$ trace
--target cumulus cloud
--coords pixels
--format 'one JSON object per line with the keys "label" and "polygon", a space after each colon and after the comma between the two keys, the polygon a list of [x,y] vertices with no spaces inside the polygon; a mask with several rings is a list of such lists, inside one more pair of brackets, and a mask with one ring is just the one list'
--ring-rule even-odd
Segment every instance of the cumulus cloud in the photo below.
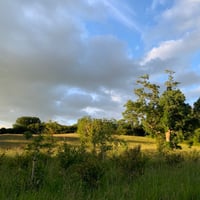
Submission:
{"label": "cumulus cloud", "polygon": [[149,51],[144,59],[143,58],[142,64],[144,64],[152,60],[157,59],[165,60],[173,58],[175,58],[179,59],[181,56],[184,61],[185,55],[187,55],[187,58],[191,58],[189,57],[195,52],[199,50],[200,44],[200,39],[198,36],[200,32],[197,30],[193,32],[189,34],[188,34],[180,39],[175,40],[171,40],[165,41],[160,43],[158,47],[154,47]]}
{"label": "cumulus cloud", "polygon": [[[200,15],[198,11],[199,1],[179,0],[174,2],[172,6],[158,14],[154,26],[147,29],[146,34],[140,35],[143,40],[139,45],[143,42],[146,48],[146,54],[141,56],[140,61],[133,59],[132,52],[127,46],[129,41],[124,34],[123,29],[129,29],[129,39],[133,32],[139,35],[142,31],[138,25],[139,15],[133,5],[111,0],[79,0],[75,1],[69,0],[58,1],[48,0],[37,0],[33,1],[18,0],[14,1],[0,1],[0,87],[1,91],[0,106],[0,123],[4,124],[8,122],[13,123],[17,117],[24,115],[38,116],[45,121],[51,119],[66,123],[76,120],[82,116],[90,114],[96,117],[120,118],[124,103],[130,98],[136,77],[148,72],[156,81],[160,81],[164,70],[169,68],[177,72],[177,76],[185,89],[192,83],[198,84],[199,74],[187,69],[188,64],[194,53],[199,51],[200,44],[199,33]],[[115,22],[121,28],[119,36],[110,30],[92,34],[90,30],[90,22],[103,26],[109,26],[110,21]],[[154,10],[168,2],[165,0],[153,0],[148,5]],[[190,81],[186,81],[185,75],[189,76]],[[189,93],[194,96],[194,91]],[[135,43],[135,38],[131,38]],[[144,48],[140,46],[140,51]]]}
{"label": "cumulus cloud", "polygon": [[[107,35],[88,37],[85,21],[81,20],[100,20],[105,17],[102,11],[106,6],[97,2],[82,1],[77,5],[72,1],[65,1],[59,2],[51,1],[49,2],[41,1],[28,2],[19,0],[14,3],[4,2],[0,2],[0,24],[1,28],[0,49],[0,80],[1,94],[2,98],[0,99],[1,111],[0,118],[13,122],[18,117],[22,115],[35,115],[40,117],[44,120],[55,119],[61,119],[67,122],[72,119],[76,119],[84,115],[91,114],[99,117],[104,116],[110,117],[115,116],[120,117],[124,99],[123,95],[128,88],[133,76],[138,74],[133,61],[128,57],[127,48],[124,42],[111,35]],[[104,91],[115,91],[110,93]],[[122,98],[118,98],[121,94]],[[96,11],[93,10],[94,6]]]}
{"label": "cumulus cloud", "polygon": [[[141,59],[140,63],[142,67],[152,73],[155,80],[163,79],[162,73],[164,69],[169,69],[175,71],[177,80],[181,83],[181,90],[185,93],[187,98],[190,98],[190,103],[198,98],[198,93],[196,89],[200,82],[199,65],[197,61],[198,60],[194,61],[194,55],[199,53],[200,45],[200,40],[199,38],[200,30],[199,26],[200,22],[200,14],[199,9],[200,5],[200,1],[196,0],[178,0],[173,3],[171,7],[168,8],[155,17],[157,23],[152,27],[151,27],[147,33],[144,33],[144,38],[146,45],[147,49],[146,55]],[[155,9],[160,2],[158,1],[153,1],[152,8]]]}

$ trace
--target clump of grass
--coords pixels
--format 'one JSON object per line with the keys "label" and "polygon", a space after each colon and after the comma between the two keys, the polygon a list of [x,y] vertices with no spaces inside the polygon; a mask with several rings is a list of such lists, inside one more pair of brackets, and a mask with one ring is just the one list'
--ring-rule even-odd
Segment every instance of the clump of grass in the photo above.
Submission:
{"label": "clump of grass", "polygon": [[184,159],[183,155],[180,153],[173,152],[169,152],[165,154],[165,159],[166,163],[170,166],[176,166],[184,161]]}
{"label": "clump of grass", "polygon": [[124,174],[125,173],[129,177],[133,177],[144,174],[145,167],[147,160],[147,159],[141,152],[141,146],[139,145],[133,148],[129,149],[127,149],[119,158],[119,163],[121,168]]}

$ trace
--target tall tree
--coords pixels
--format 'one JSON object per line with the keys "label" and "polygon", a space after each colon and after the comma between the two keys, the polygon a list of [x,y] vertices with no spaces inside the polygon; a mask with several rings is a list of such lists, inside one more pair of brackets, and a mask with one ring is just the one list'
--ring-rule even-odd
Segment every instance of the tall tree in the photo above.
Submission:
{"label": "tall tree", "polygon": [[129,100],[126,105],[126,109],[123,115],[125,120],[129,120],[138,121],[143,127],[146,132],[151,135],[156,136],[161,133],[166,133],[166,140],[170,142],[171,133],[179,132],[183,133],[187,121],[188,123],[191,113],[191,107],[185,103],[185,97],[183,93],[177,88],[179,82],[174,80],[174,72],[169,70],[165,70],[168,75],[168,79],[165,83],[166,88],[160,96],[159,90],[160,86],[154,84],[149,81],[149,76],[147,75],[140,77],[137,83],[141,86],[134,90],[135,93],[138,98],[134,101]]}
{"label": "tall tree", "polygon": [[128,101],[125,105],[126,109],[123,113],[125,120],[129,121],[133,120],[132,121],[133,128],[136,125],[142,125],[144,129],[147,133],[151,135],[155,135],[159,129],[158,123],[160,114],[159,111],[158,103],[159,99],[159,86],[155,84],[152,84],[149,80],[149,75],[145,75],[140,77],[137,81],[138,88],[134,90],[135,95],[138,97],[136,101],[128,100]]}
{"label": "tall tree", "polygon": [[161,123],[163,128],[164,128],[166,135],[166,140],[170,142],[171,133],[179,132],[183,137],[183,132],[182,130],[184,126],[186,120],[189,113],[189,111],[188,107],[185,103],[185,97],[183,93],[178,89],[177,88],[178,82],[175,82],[172,76],[172,72],[169,72],[169,76],[168,80],[165,84],[167,88],[166,89],[161,96],[159,102],[159,106],[160,106],[162,110]]}

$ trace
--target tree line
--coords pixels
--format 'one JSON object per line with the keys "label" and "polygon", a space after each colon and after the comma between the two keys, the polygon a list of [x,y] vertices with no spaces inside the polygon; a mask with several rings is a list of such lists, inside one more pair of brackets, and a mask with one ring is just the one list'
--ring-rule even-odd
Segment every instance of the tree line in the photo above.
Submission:
{"label": "tree line", "polygon": [[123,118],[119,120],[113,119],[110,120],[106,119],[94,119],[90,117],[84,117],[78,120],[76,124],[68,126],[59,124],[59,123],[51,121],[43,122],[37,117],[24,116],[18,118],[12,128],[8,129],[4,128],[0,129],[0,133],[24,133],[35,134],[48,133],[52,134],[59,133],[66,133],[83,132],[87,135],[100,135],[109,139],[109,134],[137,135],[141,136],[150,135],[150,136],[166,140],[168,144],[176,148],[179,142],[185,140],[192,142],[200,142],[200,97],[192,106],[186,102],[186,98],[182,91],[178,87],[180,83],[175,80],[174,77],[175,72],[169,70],[165,70],[168,77],[168,80],[164,82],[165,88],[161,93],[161,86],[151,82],[148,74],[139,77],[136,83],[136,88],[134,89],[134,93],[137,98],[134,100],[128,100],[124,106],[125,110],[123,113]]}
{"label": "tree line", "polygon": [[39,117],[26,116],[22,116],[22,117],[17,118],[15,123],[14,123],[12,128],[1,128],[0,130],[0,134],[9,133],[22,134],[26,133],[27,134],[37,134],[48,133],[52,134],[67,133],[73,133],[77,131],[77,124],[71,125],[62,125],[57,122],[54,121],[42,122]]}

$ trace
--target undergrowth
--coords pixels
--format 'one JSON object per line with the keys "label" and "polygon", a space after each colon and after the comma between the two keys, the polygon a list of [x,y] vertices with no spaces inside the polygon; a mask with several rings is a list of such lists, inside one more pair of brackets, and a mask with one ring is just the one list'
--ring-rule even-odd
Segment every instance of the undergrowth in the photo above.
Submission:
{"label": "undergrowth", "polygon": [[[0,155],[0,199],[11,200],[23,200],[27,199],[31,200],[35,199],[44,200],[64,200],[68,199],[73,200],[91,200],[95,199],[98,200],[113,200],[118,199],[122,200],[129,199],[139,200],[143,199],[150,200],[154,199],[173,200],[178,200],[199,199],[200,194],[199,189],[200,175],[199,166],[200,168],[199,151],[181,152],[175,150],[162,153],[156,153],[147,155],[141,151],[140,146],[136,146],[123,152],[119,155],[115,155],[102,159],[97,155],[87,151],[84,147],[65,144],[62,145],[56,154],[52,154],[51,147],[43,145],[38,140],[38,144],[22,154],[17,154],[11,157],[5,153]],[[39,144],[41,149],[36,148]]]}

